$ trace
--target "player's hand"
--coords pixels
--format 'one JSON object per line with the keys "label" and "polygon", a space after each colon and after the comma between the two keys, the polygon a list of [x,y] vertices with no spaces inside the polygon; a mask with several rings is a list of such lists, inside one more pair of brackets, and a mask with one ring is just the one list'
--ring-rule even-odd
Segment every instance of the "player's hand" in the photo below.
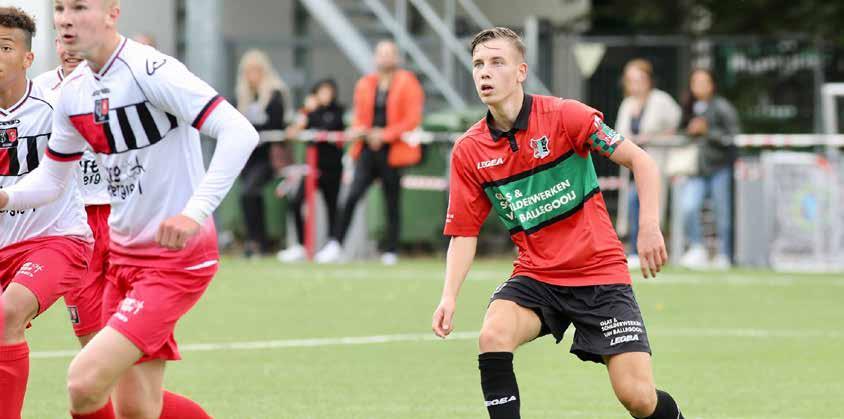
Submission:
{"label": "player's hand", "polygon": [[4,191],[0,191],[0,209],[4,208],[8,203],[8,196]]}
{"label": "player's hand", "polygon": [[637,247],[643,278],[656,277],[656,272],[660,272],[662,266],[667,263],[668,257],[663,236],[661,232],[658,224],[654,224],[640,227],[638,238]]}
{"label": "player's hand", "polygon": [[453,330],[453,322],[452,324],[453,316],[455,311],[456,303],[455,299],[451,298],[443,297],[439,305],[433,314],[432,327],[433,332],[439,337],[445,339]]}
{"label": "player's hand", "polygon": [[180,250],[184,248],[188,240],[199,232],[200,226],[195,220],[183,215],[177,215],[167,219],[161,223],[155,237],[156,242],[163,247],[172,250]]}

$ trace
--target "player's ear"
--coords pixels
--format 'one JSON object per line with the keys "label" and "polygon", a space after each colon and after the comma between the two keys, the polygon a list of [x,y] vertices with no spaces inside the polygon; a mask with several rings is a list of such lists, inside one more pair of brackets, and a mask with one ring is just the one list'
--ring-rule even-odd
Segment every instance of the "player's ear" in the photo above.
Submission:
{"label": "player's ear", "polygon": [[527,78],[528,71],[528,67],[527,63],[523,62],[518,65],[518,71],[517,78],[518,82],[523,83]]}
{"label": "player's ear", "polygon": [[120,16],[121,10],[119,4],[115,2],[115,3],[111,4],[106,11],[106,18],[108,26],[117,28],[117,23]]}
{"label": "player's ear", "polygon": [[24,69],[29,69],[34,61],[35,57],[35,56],[34,52],[30,51],[29,51],[25,54],[24,59]]}

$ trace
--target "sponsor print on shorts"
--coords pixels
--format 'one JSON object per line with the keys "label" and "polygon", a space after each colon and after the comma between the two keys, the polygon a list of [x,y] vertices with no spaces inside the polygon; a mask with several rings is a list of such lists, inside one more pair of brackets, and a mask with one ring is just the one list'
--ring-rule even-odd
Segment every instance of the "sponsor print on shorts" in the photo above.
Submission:
{"label": "sponsor print on shorts", "polygon": [[133,316],[138,314],[144,307],[144,302],[133,298],[127,297],[120,304],[119,310],[113,315],[118,319],[124,322],[128,322],[129,316]]}
{"label": "sponsor print on shorts", "polygon": [[601,331],[606,338],[610,339],[609,346],[615,346],[624,343],[636,341],[640,341],[641,335],[645,332],[644,327],[641,321],[634,320],[620,321],[615,318],[611,318],[600,322]]}
{"label": "sponsor print on shorts", "polygon": [[488,183],[484,185],[485,192],[495,208],[497,214],[512,235],[523,230],[529,235],[548,225],[566,218],[579,210],[585,201],[598,192],[598,180],[589,154],[583,157],[570,151],[556,160],[523,173],[501,180]]}
{"label": "sponsor print on shorts", "polygon": [[21,275],[26,276],[30,278],[34,278],[37,273],[43,271],[45,266],[32,262],[26,262],[18,269],[17,275]]}

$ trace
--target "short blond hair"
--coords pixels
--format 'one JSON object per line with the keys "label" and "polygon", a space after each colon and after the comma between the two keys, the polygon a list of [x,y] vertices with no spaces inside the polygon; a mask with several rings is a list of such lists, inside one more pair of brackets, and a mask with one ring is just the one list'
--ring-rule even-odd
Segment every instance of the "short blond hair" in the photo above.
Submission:
{"label": "short blond hair", "polygon": [[495,27],[483,30],[477,34],[476,34],[471,43],[471,48],[470,53],[474,54],[475,49],[480,45],[486,42],[496,39],[507,39],[518,51],[525,58],[526,48],[522,40],[518,34],[509,28],[503,27]]}

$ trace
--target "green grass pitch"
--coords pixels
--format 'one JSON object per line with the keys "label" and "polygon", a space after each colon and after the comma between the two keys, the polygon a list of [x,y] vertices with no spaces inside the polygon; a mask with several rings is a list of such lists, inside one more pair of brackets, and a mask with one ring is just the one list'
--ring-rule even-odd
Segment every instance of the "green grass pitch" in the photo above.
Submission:
{"label": "green grass pitch", "polygon": [[[440,259],[405,260],[394,268],[368,262],[326,267],[307,264],[283,266],[272,260],[251,261],[224,259],[219,273],[200,304],[182,321],[177,331],[178,341],[195,349],[183,351],[184,360],[168,365],[166,387],[198,400],[215,418],[368,419],[485,418],[476,360],[476,342],[471,333],[479,330],[489,295],[511,270],[508,260],[482,260],[475,264],[459,300],[455,325],[458,332],[468,332],[446,341],[429,339],[431,314],[439,299],[444,267]],[[635,288],[652,342],[657,385],[673,393],[688,418],[841,418],[844,401],[844,307],[844,278],[840,275],[776,274],[767,272],[696,273],[670,269],[655,280],[636,279]],[[559,346],[548,336],[518,350],[515,360],[525,418],[629,418],[614,398],[603,366],[580,362],[568,353],[569,337]],[[62,302],[34,322],[28,334],[33,357],[24,418],[67,418],[64,380],[70,356],[57,352],[77,348]],[[375,336],[394,341],[338,339]]]}

